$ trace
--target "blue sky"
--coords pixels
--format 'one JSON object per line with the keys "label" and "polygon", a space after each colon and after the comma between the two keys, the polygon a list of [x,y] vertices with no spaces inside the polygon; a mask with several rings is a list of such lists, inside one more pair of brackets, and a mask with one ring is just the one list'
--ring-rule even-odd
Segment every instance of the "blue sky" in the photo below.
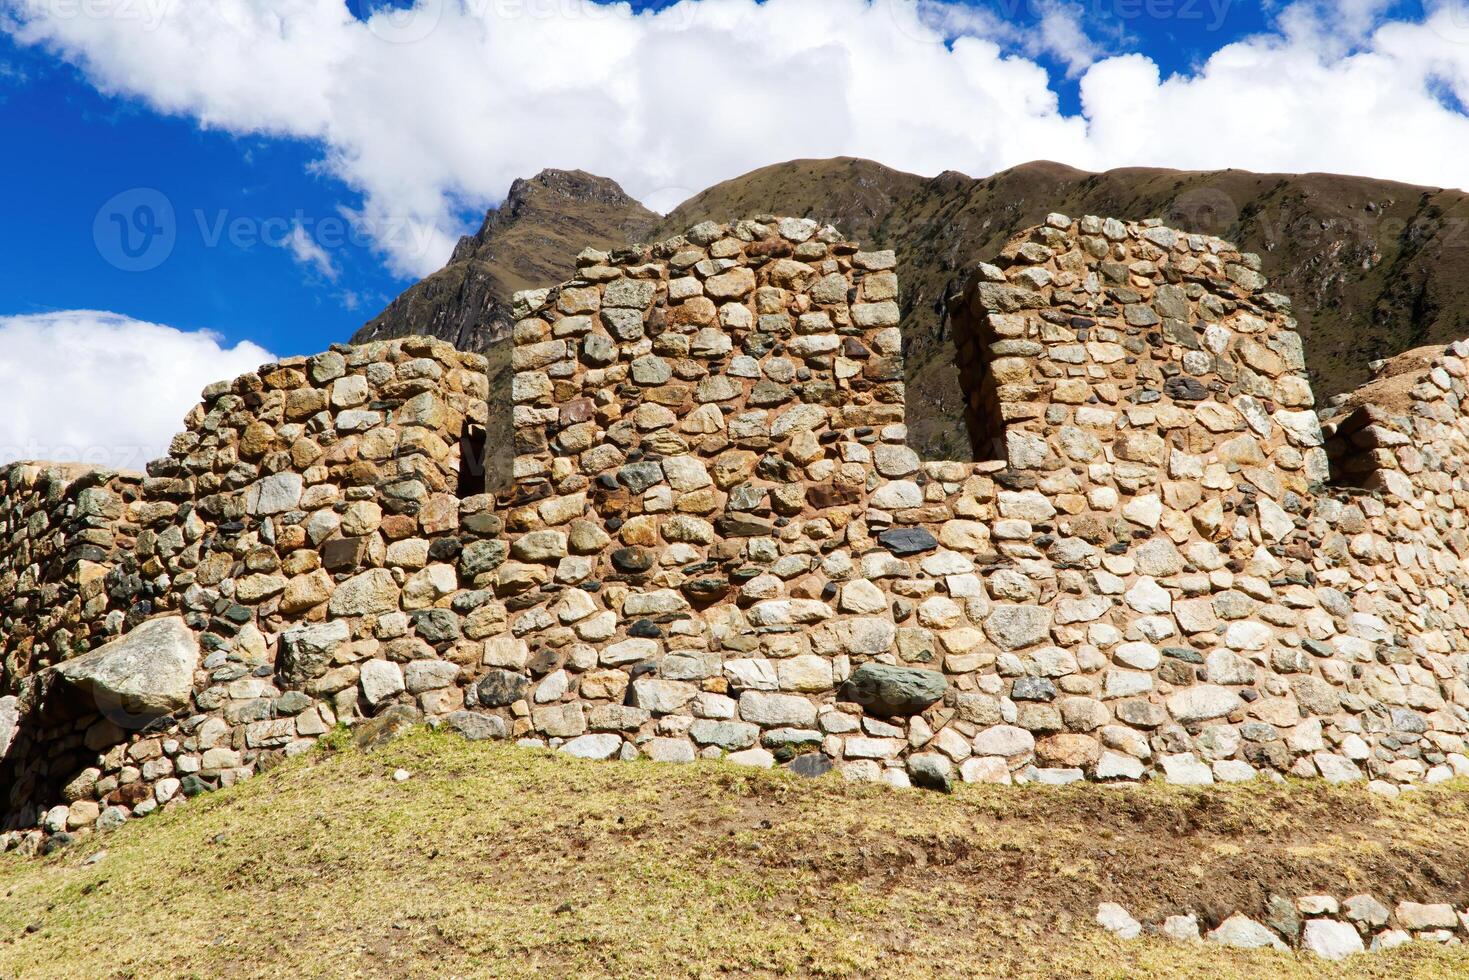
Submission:
{"label": "blue sky", "polygon": [[[8,234],[0,238],[0,373],[43,378],[62,343],[85,344],[89,329],[126,350],[131,322],[145,323],[132,347],[160,367],[187,360],[203,377],[234,368],[242,350],[308,354],[345,339],[407,285],[443,264],[457,236],[473,230],[515,179],[548,167],[579,167],[614,178],[647,205],[663,211],[711,183],[784,158],[853,154],[926,175],[953,168],[978,176],[1039,157],[1093,169],[1132,165],[1358,173],[1446,187],[1469,184],[1469,0],[1302,0],[1265,4],[1238,0],[702,0],[630,6],[554,0],[0,0],[0,180],[9,191]],[[0,423],[0,461],[51,421],[45,412],[29,423]],[[65,412],[118,411],[116,404],[68,407],[84,381],[69,378]],[[210,331],[218,363],[195,357],[195,331]]]}
{"label": "blue sky", "polygon": [[[314,169],[324,150],[319,142],[206,129],[193,119],[160,114],[138,99],[101,94],[81,72],[44,49],[19,45],[0,34],[0,132],[15,151],[0,156],[0,176],[5,186],[23,190],[12,199],[11,228],[26,230],[0,239],[0,313],[19,314],[78,308],[109,310],[183,328],[210,328],[230,340],[248,339],[281,353],[307,353],[345,339],[414,279],[390,272],[365,241],[334,242],[330,229],[345,226],[337,208],[360,206],[360,195],[341,180]],[[1078,4],[1102,39],[1130,38],[1127,49],[1145,51],[1168,73],[1185,70],[1229,40],[1263,29],[1266,20],[1258,7],[1215,0],[1139,0],[1134,4]],[[98,211],[117,194],[140,188],[157,189],[173,204],[176,236],[169,256],[146,271],[123,271],[97,248],[92,228]],[[309,230],[330,223],[317,237],[326,244],[336,279],[297,262],[282,244],[297,219]],[[1036,60],[1051,72],[1063,112],[1078,112],[1077,84],[1056,57],[1043,52]],[[1022,26],[1035,26],[1038,10],[1032,0],[999,0],[975,7]],[[464,231],[474,230],[483,211],[467,206],[457,213]],[[1148,10],[1176,10],[1177,17],[1149,17]],[[564,165],[597,166],[571,157]],[[349,5],[361,17],[365,7],[355,0]]]}
{"label": "blue sky", "polygon": [[[342,221],[336,207],[357,197],[342,181],[312,172],[321,150],[317,143],[203,129],[194,120],[157,114],[134,100],[99,94],[75,69],[39,51],[19,49],[9,38],[0,37],[0,59],[11,68],[0,80],[0,131],[12,150],[0,155],[0,183],[15,190],[8,209],[11,234],[0,237],[0,313],[23,314],[78,308],[108,310],[189,329],[210,328],[230,340],[251,340],[280,353],[307,353],[344,340],[412,280],[390,274],[364,243],[347,242],[329,253],[338,270],[335,282],[318,269],[301,266],[283,246],[295,222]],[[126,272],[93,237],[98,210],[117,195],[134,189],[157,189],[174,207],[175,240],[170,253],[150,269]]]}

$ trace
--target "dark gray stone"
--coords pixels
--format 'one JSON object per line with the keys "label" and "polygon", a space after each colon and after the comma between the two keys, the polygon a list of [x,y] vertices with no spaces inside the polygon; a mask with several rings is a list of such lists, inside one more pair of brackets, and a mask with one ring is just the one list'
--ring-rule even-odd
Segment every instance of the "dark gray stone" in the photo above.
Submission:
{"label": "dark gray stone", "polygon": [[907,716],[919,713],[940,700],[949,685],[943,674],[935,671],[875,663],[866,663],[856,669],[842,688],[842,699],[862,705],[870,713],[883,716]]}
{"label": "dark gray stone", "polygon": [[194,676],[201,654],[198,641],[183,619],[175,616],[147,621],[120,638],[51,669],[58,680],[75,696],[67,700],[119,720],[119,716],[140,719],[166,715],[186,706],[193,692]]}
{"label": "dark gray stone", "polygon": [[952,764],[947,757],[936,753],[921,753],[910,757],[908,761],[908,774],[914,786],[948,793],[952,791]]}
{"label": "dark gray stone", "polygon": [[519,673],[501,669],[492,669],[476,684],[476,696],[480,705],[488,707],[499,707],[509,705],[523,698],[529,683],[529,678]]}
{"label": "dark gray stone", "polygon": [[644,549],[633,547],[623,547],[612,552],[611,559],[614,566],[618,571],[627,574],[637,574],[648,571],[652,567],[653,561],[653,555]]}
{"label": "dark gray stone", "polygon": [[1397,707],[1390,709],[1391,726],[1394,731],[1412,734],[1421,734],[1427,731],[1428,725],[1421,716],[1409,710]]}
{"label": "dark gray stone", "polygon": [[1301,918],[1295,903],[1288,898],[1275,894],[1268,896],[1264,923],[1268,926],[1284,936],[1288,942],[1294,943],[1299,935],[1301,927]]}
{"label": "dark gray stone", "polygon": [[459,567],[461,575],[470,579],[498,568],[508,558],[508,544],[503,540],[474,541],[465,547],[459,558]]}
{"label": "dark gray stone", "polygon": [[1052,701],[1056,695],[1055,685],[1047,678],[1032,676],[1023,676],[1016,679],[1013,684],[1011,695],[1012,700],[1019,701]]}
{"label": "dark gray stone", "polygon": [[312,699],[304,693],[299,691],[288,691],[275,701],[275,712],[281,716],[293,716],[299,714],[313,704]]}
{"label": "dark gray stone", "polygon": [[663,480],[663,473],[661,465],[655,462],[640,462],[626,465],[619,469],[617,476],[619,482],[634,494],[640,494]]}
{"label": "dark gray stone", "polygon": [[337,620],[326,623],[308,625],[284,631],[281,636],[280,675],[286,683],[301,684],[325,673],[338,646],[351,638],[350,629],[345,621]]}
{"label": "dark gray stone", "polygon": [[460,638],[459,618],[450,610],[441,608],[421,611],[414,615],[415,628],[419,637],[431,644],[449,643]]}
{"label": "dark gray stone", "polygon": [[386,743],[406,733],[423,721],[422,711],[411,705],[401,704],[392,704],[378,715],[358,725],[354,732],[353,738],[359,748],[373,748]]}
{"label": "dark gray stone", "polygon": [[468,741],[478,741],[502,739],[506,736],[506,726],[504,720],[496,716],[468,711],[457,711],[449,714],[444,721],[444,727],[461,735]]}
{"label": "dark gray stone", "polygon": [[902,528],[883,531],[878,536],[878,541],[886,549],[898,556],[907,556],[933,550],[938,546],[937,540],[927,531],[920,528]]}
{"label": "dark gray stone", "polygon": [[1208,389],[1195,378],[1180,375],[1168,378],[1164,383],[1164,390],[1171,398],[1181,401],[1202,401],[1208,397]]}
{"label": "dark gray stone", "polygon": [[1162,705],[1140,700],[1131,700],[1118,703],[1114,709],[1118,719],[1134,727],[1151,728],[1164,724],[1168,719],[1167,711]]}
{"label": "dark gray stone", "polygon": [[794,774],[808,778],[817,778],[831,771],[833,767],[831,760],[822,753],[809,753],[797,757],[790,762],[789,769]]}

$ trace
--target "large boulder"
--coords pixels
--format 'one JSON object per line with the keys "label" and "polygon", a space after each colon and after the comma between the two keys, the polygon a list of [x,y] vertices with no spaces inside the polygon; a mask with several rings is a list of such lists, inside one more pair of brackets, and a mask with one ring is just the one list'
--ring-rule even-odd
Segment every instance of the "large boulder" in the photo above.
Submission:
{"label": "large boulder", "polygon": [[869,713],[882,716],[906,716],[920,713],[943,697],[948,685],[945,675],[935,671],[871,662],[857,668],[843,687],[842,699],[862,705]]}
{"label": "large boulder", "polygon": [[146,720],[172,713],[188,706],[200,657],[197,639],[181,617],[168,617],[145,622],[124,636],[89,653],[52,668],[56,683],[54,693],[70,703],[71,710],[78,714],[91,710],[118,721],[120,716]]}

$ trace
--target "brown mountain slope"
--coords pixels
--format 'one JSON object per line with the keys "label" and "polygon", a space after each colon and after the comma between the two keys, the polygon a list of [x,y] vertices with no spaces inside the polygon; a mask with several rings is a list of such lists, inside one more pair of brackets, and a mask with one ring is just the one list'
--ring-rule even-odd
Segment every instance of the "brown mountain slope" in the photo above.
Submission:
{"label": "brown mountain slope", "polygon": [[993,256],[1010,236],[1054,211],[1140,218],[1158,215],[1175,227],[1220,235],[1260,254],[1275,288],[1293,297],[1319,398],[1349,390],[1367,380],[1369,362],[1420,345],[1469,335],[1469,197],[1463,193],[1346,176],[1257,174],[1233,170],[1200,173],[1130,167],[1096,175],[1051,162],[1032,162],[977,181],[952,171],[927,180],[866,162],[841,159],[782,163],[715,186],[677,208],[655,233],[664,236],[704,218],[722,219],[754,210],[846,219],[840,230],[872,246],[898,249],[903,296],[911,440],[930,459],[964,456],[960,391],[942,313],[943,299],[975,262]]}
{"label": "brown mountain slope", "polygon": [[354,343],[424,332],[442,338],[465,350],[482,351],[508,334],[512,324],[507,303],[514,292],[564,280],[574,274],[576,254],[587,246],[608,248],[646,237],[659,218],[625,193],[616,182],[580,171],[546,170],[532,178],[515,181],[500,209],[490,209],[478,234],[462,237],[446,267],[411,287],[352,337]]}
{"label": "brown mountain slope", "polygon": [[[907,174],[862,159],[799,160],[770,166],[709,188],[683,204],[646,233],[651,238],[667,237],[702,219],[722,220],[764,212],[809,216],[836,223],[843,233],[874,248],[893,247],[899,254],[908,363],[910,442],[928,458],[963,458],[968,454],[952,345],[943,316],[943,301],[976,262],[993,256],[1012,234],[1053,211],[1138,218],[1159,216],[1175,227],[1221,235],[1260,255],[1276,289],[1293,297],[1319,398],[1349,390],[1367,379],[1369,362],[1427,343],[1469,336],[1469,196],[1460,191],[1431,189],[1384,181],[1324,174],[1278,175],[1239,171],[1189,172],[1129,167],[1096,175],[1052,162],[1033,162],[978,180],[952,171],[930,178]],[[405,322],[461,343],[431,321],[408,317]],[[584,243],[568,245],[566,263]]]}

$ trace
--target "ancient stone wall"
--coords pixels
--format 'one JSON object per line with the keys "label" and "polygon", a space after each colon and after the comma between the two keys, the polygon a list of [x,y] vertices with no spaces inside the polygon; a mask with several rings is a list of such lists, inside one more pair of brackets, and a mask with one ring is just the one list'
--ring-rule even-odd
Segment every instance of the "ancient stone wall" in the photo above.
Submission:
{"label": "ancient stone wall", "polygon": [[[489,496],[458,497],[461,432],[485,418],[484,359],[420,337],[290,359],[207,389],[166,456],[138,478],[22,464],[3,469],[5,552],[0,557],[0,606],[8,614],[0,634],[7,668],[0,712],[0,775],[9,826],[77,830],[147,812],[182,795],[231,782],[275,756],[304,748],[335,724],[381,702],[378,690],[360,679],[356,661],[379,654],[404,686],[398,662],[434,654],[413,628],[417,613],[456,589],[461,543],[501,532]],[[162,637],[139,636],[155,624],[178,624]],[[192,648],[192,658],[170,657],[182,647]]]}
{"label": "ancient stone wall", "polygon": [[0,691],[10,690],[21,677],[90,649],[123,630],[123,616],[109,616],[108,574],[134,546],[138,527],[125,519],[125,507],[139,495],[142,475],[118,473],[77,465],[47,464],[16,464],[0,468],[0,651]]}
{"label": "ancient stone wall", "polygon": [[[167,456],[141,481],[99,476],[121,506],[100,506],[67,487],[11,493],[1,594],[7,656],[30,636],[45,636],[45,657],[15,658],[0,705],[0,753],[12,827],[78,831],[149,812],[303,750],[337,722],[427,720],[479,737],[508,737],[589,757],[718,758],[899,783],[1164,778],[1185,784],[1295,774],[1394,786],[1466,772],[1466,537],[1465,352],[1454,348],[1423,369],[1408,404],[1319,427],[1287,299],[1268,292],[1254,260],[1221,241],[1144,224],[1053,216],[978,269],[952,313],[976,438],[995,447],[990,462],[921,463],[905,443],[895,256],[867,251],[809,220],[771,218],[698,226],[670,242],[581,255],[574,281],[516,297],[514,487],[495,498],[465,491],[462,436],[486,415],[484,360],[414,337],[295,359],[210,389]],[[64,580],[75,528],[113,534],[87,575],[117,586],[75,595],[61,634],[31,613],[37,583]],[[1336,487],[1323,444],[1328,434],[1341,471],[1376,473]],[[12,469],[8,486],[42,485]],[[82,656],[46,667],[61,648]]]}

